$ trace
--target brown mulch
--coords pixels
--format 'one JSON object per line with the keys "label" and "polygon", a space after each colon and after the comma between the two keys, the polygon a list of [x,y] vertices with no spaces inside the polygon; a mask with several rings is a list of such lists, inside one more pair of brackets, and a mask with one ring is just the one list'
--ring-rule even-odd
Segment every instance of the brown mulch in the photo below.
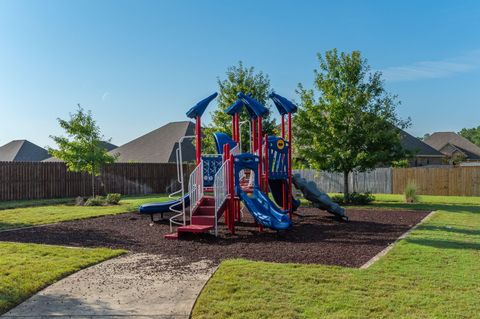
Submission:
{"label": "brown mulch", "polygon": [[0,232],[0,241],[10,241],[86,247],[99,247],[120,248],[136,252],[150,253],[173,257],[183,257],[185,264],[204,259],[211,260],[216,263],[229,258],[243,258],[263,261],[326,264],[353,267],[359,267],[378,253],[426,216],[428,212],[413,211],[371,210],[348,209],[349,222],[340,221],[329,214],[314,208],[300,208],[299,212],[303,217],[294,216],[294,225],[291,230],[281,233],[268,230],[261,232],[251,224],[252,220],[245,213],[245,221],[238,227],[235,235],[226,233],[224,225],[220,224],[220,233],[218,238],[208,234],[186,236],[184,240],[167,240],[162,236],[169,233],[168,219],[149,226],[149,217],[133,213],[87,219],[28,229]]}

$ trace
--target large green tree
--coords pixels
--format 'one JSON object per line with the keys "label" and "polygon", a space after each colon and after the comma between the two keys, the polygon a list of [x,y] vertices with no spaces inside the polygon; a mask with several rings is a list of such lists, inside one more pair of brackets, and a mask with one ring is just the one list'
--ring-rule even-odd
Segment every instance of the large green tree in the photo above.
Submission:
{"label": "large green tree", "polygon": [[[216,153],[213,137],[213,132],[223,132],[231,135],[231,116],[225,113],[226,109],[237,100],[237,93],[241,92],[245,94],[250,94],[261,103],[270,109],[268,103],[268,96],[270,89],[270,81],[267,75],[262,72],[258,72],[252,67],[245,67],[241,61],[238,65],[229,67],[226,72],[226,77],[223,79],[217,78],[219,94],[217,99],[218,103],[218,108],[211,113],[212,119],[211,124],[204,129],[205,138],[203,145],[203,153]],[[276,131],[275,122],[270,115],[264,117],[262,122],[264,134],[274,134]],[[249,125],[245,124],[241,126],[242,149],[246,151],[249,144]],[[244,109],[240,115],[240,122],[249,120],[248,114]]]}
{"label": "large green tree", "polygon": [[480,126],[479,126],[475,128],[463,128],[459,133],[459,134],[473,143],[479,146],[480,146]]}
{"label": "large green tree", "polygon": [[385,90],[380,72],[372,72],[366,60],[361,55],[359,51],[354,51],[350,53],[340,53],[335,48],[322,55],[318,54],[319,67],[315,72],[315,76],[313,89],[306,89],[300,83],[297,90],[300,100],[299,111],[294,119],[294,136],[297,147],[297,162],[314,168],[343,173],[344,177],[344,196],[348,200],[349,189],[348,182],[348,174],[354,170],[363,171],[374,168],[380,164],[389,164],[406,156],[400,142],[401,135],[398,128],[406,128],[409,124],[409,120],[401,120],[396,113],[396,108],[399,104],[395,96],[390,94]]}
{"label": "large green tree", "polygon": [[58,149],[48,148],[50,154],[66,163],[68,170],[76,172],[84,172],[89,173],[92,177],[92,195],[95,196],[95,176],[99,176],[103,165],[112,163],[116,160],[116,156],[110,155],[104,147],[103,140],[99,127],[93,117],[91,111],[85,111],[79,104],[76,113],[70,114],[70,120],[58,119],[59,124],[66,134],[66,136],[50,136],[57,145]]}

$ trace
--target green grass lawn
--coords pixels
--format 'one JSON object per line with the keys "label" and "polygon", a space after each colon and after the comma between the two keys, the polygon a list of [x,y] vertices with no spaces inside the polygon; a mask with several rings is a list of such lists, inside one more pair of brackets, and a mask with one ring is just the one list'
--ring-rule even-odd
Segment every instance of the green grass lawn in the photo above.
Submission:
{"label": "green grass lawn", "polygon": [[102,249],[81,249],[44,245],[0,242],[0,315],[43,288],[68,275],[81,269],[118,255],[124,252],[120,250]]}
{"label": "green grass lawn", "polygon": [[412,205],[403,204],[400,195],[376,195],[377,200],[372,207],[423,209],[440,209],[430,219],[401,241],[385,256],[369,268],[364,270],[320,265],[279,264],[249,261],[240,259],[224,261],[198,298],[192,318],[395,318],[478,318],[480,311],[480,198],[421,196],[420,203]]}
{"label": "green grass lawn", "polygon": [[127,197],[121,201],[119,205],[111,206],[94,207],[76,206],[65,203],[65,200],[53,200],[33,201],[30,205],[31,207],[26,207],[30,201],[3,202],[4,207],[18,207],[0,210],[0,230],[31,226],[93,217],[131,212],[137,210],[139,206],[145,203],[157,201],[166,201],[170,199],[165,195],[153,195],[151,196]]}

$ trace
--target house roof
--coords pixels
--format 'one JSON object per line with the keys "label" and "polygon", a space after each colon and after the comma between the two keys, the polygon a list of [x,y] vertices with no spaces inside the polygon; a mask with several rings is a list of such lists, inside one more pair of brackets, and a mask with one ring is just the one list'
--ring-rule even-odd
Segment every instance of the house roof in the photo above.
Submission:
{"label": "house roof", "polygon": [[419,139],[400,129],[401,139],[401,143],[404,148],[408,151],[413,152],[417,156],[429,156],[442,157],[445,155],[440,152],[434,148],[427,144],[423,142]]}
{"label": "house roof", "polygon": [[0,161],[13,161],[18,162],[41,161],[49,157],[48,151],[41,147],[27,140],[14,140],[0,147]]}
{"label": "house roof", "polygon": [[428,137],[424,142],[437,150],[440,150],[448,144],[452,145],[463,151],[470,159],[480,159],[480,147],[474,144],[467,139],[453,132],[435,132]]}
{"label": "house roof", "polygon": [[[110,151],[115,149],[119,146],[117,146],[107,141],[101,141],[101,144],[105,150]],[[49,157],[45,159],[44,158],[43,162],[63,162],[63,161],[57,158],[53,157]]]}
{"label": "house roof", "polygon": [[[175,151],[178,145],[178,142],[181,137],[189,135],[194,135],[195,129],[194,123],[187,121],[181,121],[179,122],[172,122],[165,125],[131,141],[111,151],[110,153],[119,155],[117,162],[124,162],[159,163],[176,162],[176,158]],[[192,143],[187,140],[182,145],[182,153],[183,161],[194,161],[195,157],[195,149]]]}

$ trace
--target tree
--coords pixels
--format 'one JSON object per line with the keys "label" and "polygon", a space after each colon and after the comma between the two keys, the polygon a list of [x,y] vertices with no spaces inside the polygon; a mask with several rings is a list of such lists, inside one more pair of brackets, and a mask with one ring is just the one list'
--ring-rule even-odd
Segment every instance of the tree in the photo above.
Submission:
{"label": "tree", "polygon": [[479,126],[475,128],[463,128],[459,133],[459,134],[473,143],[479,146],[480,146],[480,126]]}
{"label": "tree", "polygon": [[110,155],[104,147],[102,143],[103,137],[100,132],[100,129],[93,118],[91,111],[86,112],[79,104],[76,113],[70,114],[70,120],[65,120],[58,118],[59,125],[65,130],[67,137],[63,136],[50,136],[57,145],[59,149],[48,148],[49,153],[53,156],[65,162],[69,171],[89,173],[92,177],[92,196],[95,196],[95,176],[99,176],[102,165],[113,163],[117,156]]}
{"label": "tree", "polygon": [[324,56],[318,53],[319,69],[315,71],[314,89],[305,89],[300,83],[297,90],[300,100],[299,111],[294,119],[294,136],[297,147],[297,163],[305,163],[311,167],[331,171],[344,173],[344,197],[348,200],[349,189],[348,182],[348,174],[354,170],[363,171],[374,168],[380,164],[388,164],[405,158],[405,152],[400,143],[401,134],[399,128],[407,128],[410,120],[403,121],[396,115],[396,108],[399,104],[396,97],[386,92],[380,72],[371,72],[366,59],[362,58],[359,50],[351,53],[339,53],[334,49],[326,52]]}
{"label": "tree", "polygon": [[[216,153],[213,137],[213,132],[223,132],[231,135],[231,116],[225,113],[226,109],[237,100],[237,93],[241,92],[246,94],[251,93],[253,98],[257,99],[261,103],[270,109],[267,104],[270,87],[270,81],[267,75],[262,72],[256,72],[254,67],[245,67],[241,61],[237,66],[232,66],[227,69],[225,79],[218,78],[217,82],[219,87],[218,104],[218,108],[211,113],[212,117],[212,121],[210,125],[204,129],[205,137],[203,145],[203,149],[204,153]],[[269,134],[275,134],[276,130],[275,126],[275,121],[269,115],[263,118],[263,132]],[[241,126],[241,139],[243,143],[242,147],[245,151],[246,142],[249,141],[248,124]],[[240,122],[249,120],[248,114],[244,109],[240,115]]]}

